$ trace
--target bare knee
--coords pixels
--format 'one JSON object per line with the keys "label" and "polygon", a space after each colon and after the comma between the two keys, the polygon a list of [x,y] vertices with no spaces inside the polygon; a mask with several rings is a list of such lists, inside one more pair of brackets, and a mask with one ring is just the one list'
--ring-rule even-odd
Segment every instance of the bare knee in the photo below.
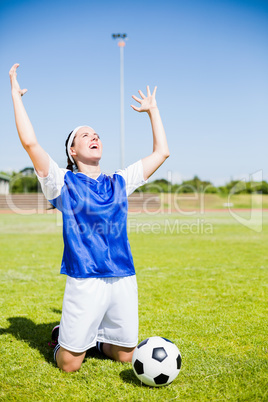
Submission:
{"label": "bare knee", "polygon": [[131,362],[132,360],[133,351],[131,352],[119,352],[118,354],[118,358],[116,360],[124,363]]}
{"label": "bare knee", "polygon": [[65,363],[60,362],[62,363],[57,363],[59,368],[63,371],[68,373],[78,371],[80,369],[81,365],[76,362],[63,362]]}
{"label": "bare knee", "polygon": [[119,361],[124,363],[127,362],[131,362],[132,360],[132,356],[135,348],[128,348],[110,344],[104,344],[103,347],[103,352],[109,357],[114,360]]}
{"label": "bare knee", "polygon": [[77,353],[71,352],[61,347],[60,348],[58,352],[57,351],[56,359],[58,367],[62,370],[69,373],[70,372],[78,371],[79,370],[81,366],[85,356],[85,352],[81,353]]}

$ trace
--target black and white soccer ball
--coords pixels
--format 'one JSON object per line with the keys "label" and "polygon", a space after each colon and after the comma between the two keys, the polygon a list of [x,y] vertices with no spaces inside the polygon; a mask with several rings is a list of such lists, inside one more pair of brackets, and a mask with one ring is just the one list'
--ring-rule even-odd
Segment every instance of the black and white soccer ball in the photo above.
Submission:
{"label": "black and white soccer ball", "polygon": [[134,373],[141,382],[147,385],[157,387],[163,386],[171,383],[178,375],[181,367],[181,355],[179,350],[175,344],[167,339],[157,336],[147,338],[143,341],[135,348],[132,359],[132,365]]}

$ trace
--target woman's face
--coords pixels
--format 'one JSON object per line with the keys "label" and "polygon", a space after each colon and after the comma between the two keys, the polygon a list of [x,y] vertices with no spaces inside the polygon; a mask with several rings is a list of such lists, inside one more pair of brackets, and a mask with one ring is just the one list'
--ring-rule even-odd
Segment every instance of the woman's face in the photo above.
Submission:
{"label": "woman's face", "polygon": [[70,152],[72,156],[76,162],[80,161],[84,163],[94,162],[94,163],[98,162],[101,158],[102,154],[102,143],[97,133],[90,127],[85,126],[80,128],[76,134],[74,140],[74,146],[70,148]]}

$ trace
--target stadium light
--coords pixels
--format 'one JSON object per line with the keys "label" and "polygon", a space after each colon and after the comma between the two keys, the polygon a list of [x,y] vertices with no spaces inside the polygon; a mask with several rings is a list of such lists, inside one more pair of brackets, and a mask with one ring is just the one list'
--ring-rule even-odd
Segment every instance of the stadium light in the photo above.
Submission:
{"label": "stadium light", "polygon": [[127,34],[123,34],[117,33],[119,34],[112,34],[112,38],[116,40],[117,40],[119,48],[120,48],[120,91],[121,105],[120,109],[121,113],[121,169],[124,169],[124,144],[125,140],[124,125],[124,51],[125,43],[127,39]]}

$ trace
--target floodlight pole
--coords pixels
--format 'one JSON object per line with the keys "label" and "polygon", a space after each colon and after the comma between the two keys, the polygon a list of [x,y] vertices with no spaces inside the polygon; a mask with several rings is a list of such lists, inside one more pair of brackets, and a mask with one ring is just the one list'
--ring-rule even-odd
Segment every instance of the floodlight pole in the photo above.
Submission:
{"label": "floodlight pole", "polygon": [[121,135],[121,169],[124,169],[125,160],[124,162],[125,157],[124,153],[125,147],[125,135],[124,128],[125,130],[124,117],[124,51],[125,43],[127,36],[126,34],[114,34],[111,36],[115,39],[118,39],[118,45],[120,49],[120,104],[121,126],[121,131],[120,129]]}

